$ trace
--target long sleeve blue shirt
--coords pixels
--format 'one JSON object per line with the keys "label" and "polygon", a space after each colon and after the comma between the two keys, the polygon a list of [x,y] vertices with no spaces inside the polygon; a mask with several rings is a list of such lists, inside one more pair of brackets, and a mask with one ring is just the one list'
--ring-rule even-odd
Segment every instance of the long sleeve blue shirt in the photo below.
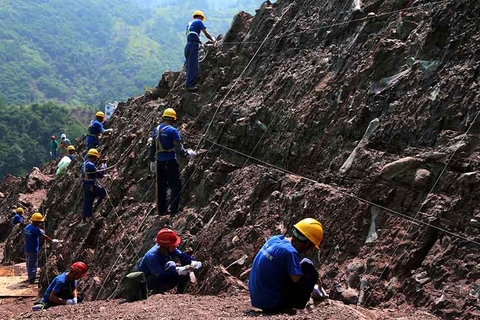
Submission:
{"label": "long sleeve blue shirt", "polygon": [[169,252],[164,255],[159,252],[159,247],[156,243],[144,256],[139,266],[139,271],[144,272],[147,278],[151,275],[158,276],[164,273],[166,263],[169,261],[174,261],[175,258],[179,258],[181,265],[186,265],[190,264],[194,260],[191,256],[177,249],[176,248],[173,252]]}

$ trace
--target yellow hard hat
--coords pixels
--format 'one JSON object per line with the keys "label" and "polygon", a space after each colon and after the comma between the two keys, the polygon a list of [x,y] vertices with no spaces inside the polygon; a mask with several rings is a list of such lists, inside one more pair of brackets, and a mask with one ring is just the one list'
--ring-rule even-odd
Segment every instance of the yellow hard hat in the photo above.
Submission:
{"label": "yellow hard hat", "polygon": [[206,18],[203,12],[199,10],[195,10],[192,16],[194,19],[196,15],[197,16],[200,16],[205,23],[206,19]]}
{"label": "yellow hard hat", "polygon": [[317,249],[320,249],[320,245],[323,239],[323,228],[322,224],[315,219],[311,218],[307,218],[300,221],[293,226],[297,230],[309,240],[314,244]]}
{"label": "yellow hard hat", "polygon": [[42,216],[42,214],[37,212],[33,214],[30,219],[32,221],[38,222],[42,222],[46,219]]}
{"label": "yellow hard hat", "polygon": [[69,145],[67,148],[67,151],[75,151],[75,147],[73,145]]}
{"label": "yellow hard hat", "polygon": [[95,117],[100,117],[104,119],[105,118],[105,114],[101,111],[97,111],[99,112],[96,112]]}
{"label": "yellow hard hat", "polygon": [[98,158],[100,157],[100,156],[99,152],[95,149],[91,148],[93,149],[88,150],[87,155],[88,156],[94,156]]}
{"label": "yellow hard hat", "polygon": [[24,213],[24,209],[20,207],[19,206],[16,210],[16,213],[22,213],[23,214]]}
{"label": "yellow hard hat", "polygon": [[175,110],[171,108],[167,108],[163,113],[162,118],[169,117],[167,118],[172,118],[173,120],[177,120],[177,116]]}

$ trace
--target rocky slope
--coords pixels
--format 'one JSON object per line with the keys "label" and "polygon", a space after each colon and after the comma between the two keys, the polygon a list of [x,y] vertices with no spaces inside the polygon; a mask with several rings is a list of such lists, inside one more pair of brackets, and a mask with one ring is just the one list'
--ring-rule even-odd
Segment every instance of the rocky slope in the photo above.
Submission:
{"label": "rocky slope", "polygon": [[[88,300],[122,296],[123,279],[137,259],[153,244],[154,234],[168,222],[156,216],[154,202],[154,178],[148,171],[144,153],[146,142],[165,107],[174,107],[180,116],[178,124],[186,146],[200,150],[197,159],[182,161],[184,188],[181,214],[170,222],[185,240],[182,245],[206,265],[198,274],[198,286],[189,288],[191,293],[211,295],[245,293],[245,274],[257,250],[270,235],[288,232],[297,220],[311,215],[324,223],[325,235],[321,250],[314,258],[331,298],[353,304],[404,311],[421,309],[446,319],[479,317],[480,231],[469,223],[480,210],[479,190],[480,148],[479,90],[480,86],[479,23],[480,2],[474,0],[440,1],[381,0],[347,3],[308,1],[265,3],[254,17],[244,13],[237,15],[229,32],[201,65],[202,73],[200,94],[184,93],[184,75],[175,71],[164,74],[156,89],[120,105],[108,126],[115,130],[115,135],[102,139],[102,160],[115,167],[103,183],[110,194],[93,225],[78,225],[81,204],[79,170],[73,170],[52,184],[41,209],[47,216],[46,232],[67,241],[61,246],[47,249],[47,268],[41,279],[43,284],[74,260],[82,259],[92,267],[83,289]],[[11,196],[3,208],[13,205]],[[5,185],[0,192],[9,193]]]}

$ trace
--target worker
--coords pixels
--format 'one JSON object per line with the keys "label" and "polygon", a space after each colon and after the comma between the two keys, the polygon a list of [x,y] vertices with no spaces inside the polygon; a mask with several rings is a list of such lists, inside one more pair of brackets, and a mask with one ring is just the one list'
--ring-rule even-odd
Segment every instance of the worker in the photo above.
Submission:
{"label": "worker", "polygon": [[199,90],[196,86],[197,82],[197,78],[199,74],[199,51],[201,42],[200,39],[200,32],[202,31],[208,39],[215,43],[216,42],[215,38],[210,35],[207,31],[204,23],[206,19],[204,13],[198,10],[193,13],[193,19],[195,20],[189,22],[186,29],[187,43],[185,47],[184,52],[186,60],[186,90],[193,92]]}
{"label": "worker", "polygon": [[24,216],[23,218],[24,210],[24,209],[20,207],[17,207],[15,211],[15,215],[12,220],[12,225],[14,226],[18,224],[22,225],[24,221]]}
{"label": "worker", "polygon": [[[82,185],[83,195],[82,210],[83,222],[87,222],[87,218],[92,218],[94,212],[102,202],[106,195],[106,191],[102,186],[98,184],[97,179],[101,178],[104,176],[106,165],[102,163],[101,170],[97,170],[95,163],[99,158],[100,156],[99,152],[95,149],[90,149],[87,153],[87,159],[83,162],[81,170],[82,178]],[[98,198],[96,203],[94,207],[95,198]]]}
{"label": "worker", "polygon": [[[163,228],[158,233],[156,239],[156,243],[143,257],[139,265],[138,270],[144,273],[147,280],[147,285],[149,290],[153,290],[154,293],[163,293],[177,287],[177,293],[182,293],[189,278],[188,275],[193,269],[197,269],[201,267],[201,262],[195,260],[189,255],[181,251],[176,247],[181,243],[181,238],[177,236],[176,232],[167,228]],[[178,258],[182,267],[177,267],[174,258]]]}
{"label": "worker", "polygon": [[152,139],[149,148],[148,157],[151,163],[154,165],[156,153],[156,169],[151,171],[156,171],[157,187],[157,211],[160,216],[167,215],[167,189],[171,188],[171,198],[170,215],[173,216],[177,214],[179,209],[180,195],[182,187],[180,179],[180,171],[176,156],[177,152],[181,157],[196,156],[195,152],[191,149],[185,150],[181,142],[181,138],[177,129],[173,127],[173,123],[178,119],[174,109],[168,108],[163,112],[162,119],[162,123],[154,129]]}
{"label": "worker", "polygon": [[91,121],[90,125],[88,128],[88,133],[86,139],[86,144],[87,150],[93,149],[97,148],[97,147],[99,143],[99,135],[103,133],[112,133],[114,129],[104,129],[103,123],[106,117],[104,113],[102,111],[98,111],[95,115],[95,119]]}
{"label": "worker", "polygon": [[43,309],[50,307],[61,305],[71,305],[81,303],[82,299],[78,296],[77,289],[77,281],[85,276],[87,271],[87,267],[85,263],[79,261],[72,264],[68,272],[64,272],[56,277],[54,279],[49,285],[46,290],[41,301],[44,304]]}
{"label": "worker", "polygon": [[49,242],[56,243],[60,241],[57,239],[53,239],[45,235],[44,231],[39,228],[40,224],[45,220],[41,213],[36,212],[32,215],[30,219],[31,223],[24,228],[24,233],[25,239],[24,250],[26,258],[26,264],[28,276],[28,283],[33,284],[36,278],[36,274],[38,266],[38,255],[40,243],[40,238],[43,238]]}
{"label": "worker", "polygon": [[59,159],[58,158],[58,156],[57,151],[59,146],[58,141],[57,141],[55,136],[53,135],[52,134],[50,144],[51,156],[53,160]]}
{"label": "worker", "polygon": [[66,150],[67,150],[67,157],[71,159],[69,160],[73,160],[75,155],[76,151],[75,147],[73,145],[69,145]]}
{"label": "worker", "polygon": [[319,280],[318,273],[310,260],[305,257],[301,262],[299,254],[304,254],[314,248],[319,249],[323,238],[323,228],[320,222],[312,218],[306,218],[294,225],[292,237],[288,238],[284,236],[273,236],[266,242],[254,258],[249,279],[249,289],[252,306],[259,308],[265,313],[277,313],[290,311],[294,308],[299,309],[305,308],[315,286]]}
{"label": "worker", "polygon": [[65,133],[62,133],[61,136],[60,147],[61,145],[61,156],[65,156],[67,153],[67,149],[71,144],[70,140],[67,137]]}

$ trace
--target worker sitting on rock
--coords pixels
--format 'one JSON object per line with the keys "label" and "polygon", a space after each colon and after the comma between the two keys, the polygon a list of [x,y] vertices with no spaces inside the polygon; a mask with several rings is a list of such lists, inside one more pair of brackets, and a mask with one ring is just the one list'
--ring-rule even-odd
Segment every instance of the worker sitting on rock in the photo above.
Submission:
{"label": "worker sitting on rock", "polygon": [[45,235],[44,231],[39,228],[40,224],[45,220],[41,213],[36,212],[32,215],[30,219],[31,223],[24,228],[24,233],[25,239],[24,250],[26,258],[26,264],[28,276],[28,282],[32,285],[35,281],[38,265],[38,255],[40,243],[40,238],[43,238],[50,242],[57,243],[60,241],[56,239],[52,239],[46,235]]}
{"label": "worker sitting on rock", "polygon": [[[82,165],[82,189],[83,193],[82,212],[83,222],[86,222],[87,218],[93,217],[93,213],[99,206],[102,202],[106,195],[106,192],[104,188],[98,184],[97,179],[102,178],[106,169],[106,165],[102,163],[101,170],[97,170],[97,168],[94,162],[98,160],[100,156],[99,152],[95,149],[90,149],[87,153],[87,160],[84,161]],[[95,198],[98,198],[96,203],[94,207]]]}
{"label": "worker sitting on rock", "polygon": [[259,308],[265,313],[273,313],[290,312],[293,308],[298,309],[305,308],[315,286],[319,280],[318,273],[310,260],[306,258],[300,261],[300,255],[305,253],[315,248],[319,249],[323,236],[323,228],[320,222],[311,218],[306,218],[294,225],[293,236],[289,238],[282,236],[273,236],[266,242],[254,258],[249,279],[249,289],[252,306]]}
{"label": "worker sitting on rock", "polygon": [[23,218],[24,210],[24,209],[20,207],[18,207],[15,212],[15,215],[12,220],[12,225],[14,226],[18,224],[22,225],[24,221],[24,216]]}
{"label": "worker sitting on rock", "polygon": [[69,160],[73,160],[75,155],[76,151],[75,147],[73,145],[69,145],[67,148],[67,157],[71,159]]}
{"label": "worker sitting on rock", "polygon": [[114,129],[104,129],[104,128],[103,124],[102,124],[106,117],[104,113],[100,111],[98,111],[95,115],[95,119],[91,121],[90,125],[88,128],[88,133],[86,139],[86,144],[87,150],[97,148],[97,147],[99,143],[99,135],[106,132],[107,133],[112,133]]}
{"label": "worker sitting on rock", "polygon": [[[139,264],[138,271],[144,272],[147,282],[148,290],[153,290],[154,293],[163,293],[177,287],[177,293],[182,293],[189,278],[188,276],[190,272],[201,267],[201,263],[193,260],[191,256],[179,250],[177,247],[180,244],[181,240],[173,230],[166,228],[162,228],[158,233],[156,239],[156,243],[144,256]],[[182,267],[177,267],[174,258],[178,258]]]}
{"label": "worker sitting on rock", "polygon": [[41,301],[44,309],[50,307],[61,305],[71,305],[81,303],[82,299],[78,297],[77,288],[77,281],[86,275],[87,267],[85,263],[79,261],[72,264],[68,272],[64,272],[56,277],[54,279],[49,285]]}
{"label": "worker sitting on rock", "polygon": [[162,216],[167,214],[167,189],[171,188],[171,200],[170,213],[172,217],[179,212],[180,193],[182,188],[180,177],[180,171],[176,156],[177,152],[181,157],[195,156],[195,152],[191,149],[185,150],[181,142],[181,138],[177,129],[173,127],[173,123],[178,119],[174,109],[168,108],[163,113],[162,117],[163,123],[158,126],[154,129],[151,143],[148,152],[148,158],[154,166],[156,154],[156,168],[151,172],[156,171],[157,195],[157,206],[158,214]]}
{"label": "worker sitting on rock", "polygon": [[193,92],[199,90],[196,86],[197,82],[197,78],[199,74],[199,51],[201,42],[200,41],[200,32],[203,32],[207,38],[213,42],[217,41],[207,32],[205,24],[204,23],[206,19],[202,11],[197,10],[193,14],[193,21],[189,22],[186,29],[187,43],[185,47],[184,52],[186,60],[186,90]]}

